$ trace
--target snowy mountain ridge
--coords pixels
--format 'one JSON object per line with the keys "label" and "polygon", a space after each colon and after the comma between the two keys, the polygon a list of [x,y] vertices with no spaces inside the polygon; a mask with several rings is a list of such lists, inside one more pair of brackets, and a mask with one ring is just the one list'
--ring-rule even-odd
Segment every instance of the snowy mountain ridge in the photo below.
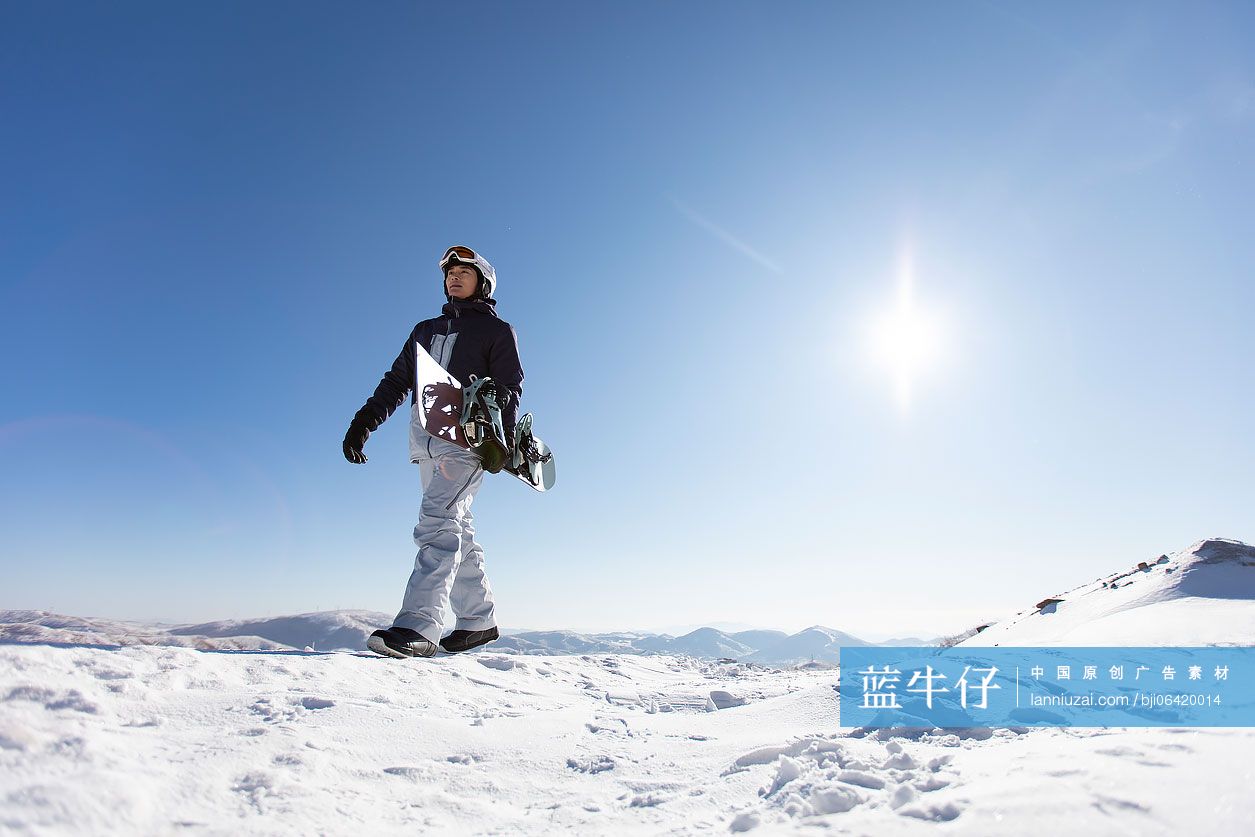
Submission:
{"label": "snowy mountain ridge", "polygon": [[966,647],[1011,646],[1174,646],[1255,645],[1255,547],[1232,539],[1209,538],[1171,555],[1166,554],[1039,601],[1035,606],[989,626],[959,644]]}

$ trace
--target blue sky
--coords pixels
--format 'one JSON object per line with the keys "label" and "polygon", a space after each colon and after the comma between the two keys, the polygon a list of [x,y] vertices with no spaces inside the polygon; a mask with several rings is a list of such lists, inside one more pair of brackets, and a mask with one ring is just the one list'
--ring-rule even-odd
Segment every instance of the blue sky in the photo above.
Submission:
{"label": "blue sky", "polygon": [[[439,310],[439,254],[454,241],[479,248],[498,268],[500,313],[517,327],[526,374],[524,404],[560,457],[558,489],[541,496],[506,478],[490,478],[474,507],[505,626],[639,629],[720,620],[795,630],[817,622],[872,637],[954,631],[1208,536],[1255,540],[1250,315],[1255,298],[1249,214],[1255,179],[1255,13],[1248,4],[459,3],[4,3],[0,36],[0,326],[4,344],[0,406],[0,607],[178,621],[344,608],[396,609],[411,564],[420,483],[406,456],[406,406],[369,439],[366,467],[344,462],[339,440],[416,322]],[[938,325],[905,403],[867,348],[910,263],[916,308]]]}

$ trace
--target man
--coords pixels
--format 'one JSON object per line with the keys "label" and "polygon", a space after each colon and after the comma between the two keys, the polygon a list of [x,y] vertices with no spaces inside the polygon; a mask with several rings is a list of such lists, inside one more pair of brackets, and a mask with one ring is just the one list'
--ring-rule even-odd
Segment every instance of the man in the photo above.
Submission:
{"label": "man", "polygon": [[[511,445],[524,378],[513,328],[495,313],[496,276],[492,265],[476,251],[460,245],[448,248],[441,262],[446,300],[441,316],[418,323],[366,404],[357,412],[343,442],[344,456],[353,464],[366,462],[362,449],[368,437],[411,393],[410,460],[420,466],[423,490],[420,519],[413,532],[418,554],[393,627],[375,632],[368,640],[370,650],[391,657],[433,656],[439,647],[450,652],[465,651],[498,638],[492,590],[484,573],[483,550],[476,541],[470,506],[484,476],[476,453],[426,432],[415,387],[416,344],[422,346],[451,376],[466,384],[472,375],[491,378],[497,385],[506,440]],[[453,632],[441,639],[445,606],[451,605],[457,620]]]}

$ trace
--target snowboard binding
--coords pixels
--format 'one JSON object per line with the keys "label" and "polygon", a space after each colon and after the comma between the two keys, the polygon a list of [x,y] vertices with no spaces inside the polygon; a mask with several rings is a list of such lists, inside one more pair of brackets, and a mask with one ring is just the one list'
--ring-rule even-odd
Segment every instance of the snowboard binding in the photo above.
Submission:
{"label": "snowboard binding", "polygon": [[501,471],[511,460],[511,450],[506,441],[499,402],[499,388],[489,377],[480,378],[472,375],[470,384],[463,393],[463,405],[459,423],[471,450],[478,455],[485,471],[496,474]]}
{"label": "snowboard binding", "polygon": [[553,481],[552,454],[547,445],[535,437],[532,431],[532,414],[526,413],[517,421],[514,437],[514,445],[508,469],[518,476],[528,481],[532,486],[544,490],[551,486]]}

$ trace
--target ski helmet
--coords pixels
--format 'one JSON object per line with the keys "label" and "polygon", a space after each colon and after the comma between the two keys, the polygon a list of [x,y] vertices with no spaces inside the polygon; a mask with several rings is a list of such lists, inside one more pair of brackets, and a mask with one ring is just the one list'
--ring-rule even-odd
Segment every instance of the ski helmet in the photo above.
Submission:
{"label": "ski helmet", "polygon": [[492,298],[496,285],[495,271],[492,265],[480,254],[468,247],[460,245],[455,245],[448,248],[440,262],[441,273],[446,272],[450,265],[460,263],[469,265],[475,268],[480,278],[478,294],[486,298]]}

